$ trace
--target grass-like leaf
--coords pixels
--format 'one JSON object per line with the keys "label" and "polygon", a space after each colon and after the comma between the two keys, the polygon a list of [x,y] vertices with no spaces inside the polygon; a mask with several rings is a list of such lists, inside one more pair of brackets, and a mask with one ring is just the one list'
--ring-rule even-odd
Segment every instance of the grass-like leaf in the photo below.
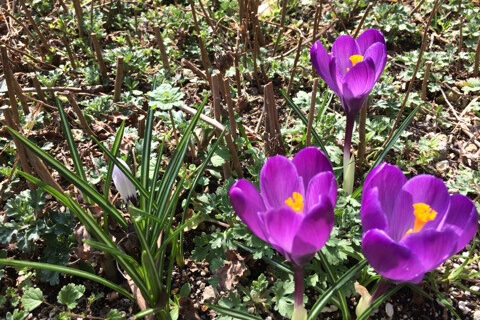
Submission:
{"label": "grass-like leaf", "polygon": [[74,268],[62,266],[46,263],[42,263],[29,261],[9,259],[0,259],[0,265],[7,266],[11,266],[17,268],[30,268],[35,269],[52,271],[75,276],[87,279],[96,282],[116,291],[129,299],[133,301],[135,300],[132,294],[122,287],[112,282],[94,274],[81,270]]}
{"label": "grass-like leaf", "polygon": [[391,288],[385,293],[379,297],[356,319],[359,320],[363,320],[367,319],[370,314],[375,310],[391,296],[401,289],[405,285],[401,284],[395,286]]}
{"label": "grass-like leaf", "polygon": [[[281,89],[280,91],[286,101],[288,106],[294,110],[294,111],[306,127],[308,124],[308,120],[300,109],[287,94],[285,90]],[[320,136],[314,128],[312,128],[312,135],[316,143],[328,157],[328,153],[320,137]]]}
{"label": "grass-like leaf", "polygon": [[61,174],[65,178],[75,185],[82,193],[90,198],[94,202],[99,205],[102,209],[107,211],[112,216],[113,216],[122,227],[126,228],[127,224],[124,218],[118,210],[107,201],[93,188],[87,183],[81,179],[78,175],[73,173],[61,163],[36,145],[17,131],[7,126],[6,127],[10,134],[14,136],[25,146],[34,152],[38,156]]}
{"label": "grass-like leaf", "polygon": [[[71,131],[66,114],[62,105],[60,101],[56,95],[55,100],[58,108],[61,121],[62,128],[65,135],[67,144],[74,164],[75,170],[79,178],[83,180],[84,182],[88,184],[82,161],[81,160],[78,153],[78,149],[75,144]],[[90,203],[89,199],[85,194],[84,196],[85,202]]]}
{"label": "grass-like leaf", "polygon": [[[159,185],[159,189],[155,203],[157,207],[155,211],[154,215],[162,219],[169,212],[166,212],[168,199],[169,200],[173,185],[177,177],[187,151],[190,138],[207,101],[207,97],[206,96],[201,105],[198,107],[197,112],[190,122],[178,144],[172,156]],[[149,237],[146,239],[149,241],[151,248],[155,246],[159,235],[162,230],[160,224],[154,224],[152,230],[149,230]]]}
{"label": "grass-like leaf", "polygon": [[[153,128],[154,108],[149,106],[147,115],[145,128],[144,135],[142,157],[142,162],[140,176],[141,183],[143,188],[147,189],[149,176],[150,166],[151,143],[152,139]],[[142,210],[146,208],[147,202],[148,197],[142,196],[140,202]]]}
{"label": "grass-like leaf", "polygon": [[[112,154],[116,156],[118,152],[123,136],[125,125],[125,120],[123,120],[119,128],[118,128],[112,148]],[[110,159],[108,162],[108,168],[104,186],[104,197],[107,201],[108,199],[109,193],[112,176],[113,172],[114,164]]]}
{"label": "grass-like leaf", "polygon": [[313,320],[317,318],[321,311],[328,302],[334,293],[344,286],[347,282],[354,278],[367,264],[367,260],[361,260],[356,265],[351,268],[340,278],[327,290],[318,298],[311,310],[308,317],[308,320]]}
{"label": "grass-like leaf", "polygon": [[261,320],[261,318],[250,314],[248,313],[236,310],[232,310],[231,308],[227,308],[216,305],[212,305],[208,304],[207,306],[215,311],[220,314],[226,315],[235,318],[233,319],[248,320]]}
{"label": "grass-like leaf", "polygon": [[[351,319],[351,315],[349,311],[345,296],[342,291],[340,287],[337,294],[339,301],[339,306],[342,314],[343,320],[347,320]],[[322,264],[322,265],[326,271],[329,278],[332,283],[334,283],[336,279],[334,274],[330,267],[330,266],[325,256],[320,251],[319,253],[320,260]]]}

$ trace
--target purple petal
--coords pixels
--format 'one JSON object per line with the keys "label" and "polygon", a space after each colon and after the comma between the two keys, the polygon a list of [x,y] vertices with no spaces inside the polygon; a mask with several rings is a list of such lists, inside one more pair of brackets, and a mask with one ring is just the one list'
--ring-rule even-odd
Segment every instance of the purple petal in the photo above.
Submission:
{"label": "purple petal", "polygon": [[296,168],[292,162],[288,159],[286,157],[277,155],[268,159],[261,170],[260,177],[260,187],[264,202],[267,208],[268,209],[281,207],[285,205],[285,200],[292,196],[293,192],[297,192],[304,195],[304,188],[300,178],[299,177]]}
{"label": "purple petal", "polygon": [[363,32],[356,40],[362,55],[365,55],[365,53],[369,47],[378,42],[384,44],[385,44],[385,40],[383,34],[379,31],[375,29],[368,29]]}
{"label": "purple petal", "polygon": [[474,204],[468,197],[459,194],[451,195],[450,202],[450,206],[442,227],[448,227],[455,231],[458,237],[455,253],[460,251],[472,240],[476,233],[478,225],[478,213]]}
{"label": "purple petal", "polygon": [[336,81],[332,77],[330,70],[330,63],[332,59],[320,41],[316,41],[311,48],[310,53],[311,61],[316,71],[322,78],[325,82],[334,92],[338,93],[338,89]]}
{"label": "purple petal", "polygon": [[362,240],[362,249],[371,266],[381,275],[396,281],[418,281],[424,273],[423,268],[418,259],[410,250],[410,249],[393,241],[384,231],[376,229],[371,229],[364,234]]}
{"label": "purple petal", "polygon": [[344,106],[347,112],[351,114],[355,114],[359,111],[373,87],[375,83],[375,66],[371,58],[369,58],[358,63],[353,67],[345,75],[344,81],[342,89]]}
{"label": "purple petal", "polygon": [[394,205],[393,212],[387,216],[389,227],[389,235],[393,240],[399,241],[404,237],[406,233],[409,229],[414,227],[414,223],[415,219],[414,213],[413,202],[411,194],[403,190],[400,190],[395,200]]}
{"label": "purple petal", "polygon": [[306,190],[306,203],[305,212],[308,212],[310,209],[315,207],[323,197],[327,197],[330,202],[331,207],[334,208],[336,204],[337,194],[337,185],[336,180],[334,174],[330,171],[326,171],[318,174],[311,179]]}
{"label": "purple petal", "polygon": [[442,180],[433,176],[424,174],[416,176],[411,179],[403,186],[403,190],[411,194],[413,204],[414,203],[423,203],[427,204],[438,213],[435,220],[427,223],[424,228],[428,228],[430,227],[435,228],[442,220],[448,209],[450,201],[450,196],[447,188]]}
{"label": "purple petal", "polygon": [[331,201],[325,196],[321,196],[319,203],[306,214],[302,222],[294,239],[291,254],[293,262],[299,265],[302,265],[306,263],[312,258],[314,254],[322,248],[328,239],[332,230],[334,223],[334,209],[331,204]]}
{"label": "purple petal", "polygon": [[[394,214],[395,204],[403,186],[408,180],[398,167],[385,163],[381,163],[369,173],[364,183],[361,210],[363,232],[376,227],[385,231],[394,239],[400,239],[392,233],[392,229],[398,230],[398,225],[404,215],[402,212],[400,216],[400,221],[396,220]],[[409,220],[405,221],[409,226],[405,231],[409,229],[412,222],[413,224],[413,217]],[[400,209],[404,207],[402,199],[397,205]],[[375,195],[377,195],[377,201],[375,201]],[[381,216],[384,215],[384,220]]]}
{"label": "purple petal", "polygon": [[272,209],[260,215],[260,217],[267,241],[288,260],[292,261],[291,255],[293,242],[305,215],[294,212],[291,208],[285,206],[277,209]]}
{"label": "purple petal", "polygon": [[386,216],[379,199],[380,198],[379,194],[380,192],[378,188],[372,188],[363,191],[361,210],[361,217],[363,233],[364,233],[371,229],[379,229],[384,231],[388,234],[388,224]]}
{"label": "purple petal", "polygon": [[292,160],[297,170],[298,174],[303,180],[305,191],[309,183],[312,178],[316,175],[321,172],[327,171],[334,172],[331,164],[327,157],[318,148],[314,147],[307,147],[298,152]]}
{"label": "purple petal", "polygon": [[455,253],[457,239],[458,237],[452,229],[448,228],[444,230],[440,231],[432,229],[422,230],[422,231],[410,234],[404,238],[401,243],[410,249],[414,255],[416,255],[423,266],[423,272],[426,273],[436,268],[446,260],[453,254]]}
{"label": "purple petal", "polygon": [[347,35],[342,35],[336,39],[332,46],[332,56],[336,61],[337,69],[342,76],[347,72],[347,68],[352,68],[352,64],[349,58],[353,55],[360,54],[360,50],[356,42],[351,36]]}
{"label": "purple petal", "polygon": [[260,194],[253,184],[244,179],[240,179],[232,186],[229,193],[230,197],[230,200],[235,211],[240,218],[250,229],[255,235],[265,241],[266,241],[258,214],[265,211],[266,209]]}
{"label": "purple petal", "polygon": [[368,48],[364,55],[364,59],[371,58],[374,63],[375,67],[375,82],[378,80],[380,76],[384,69],[387,59],[386,48],[385,44],[378,42]]}

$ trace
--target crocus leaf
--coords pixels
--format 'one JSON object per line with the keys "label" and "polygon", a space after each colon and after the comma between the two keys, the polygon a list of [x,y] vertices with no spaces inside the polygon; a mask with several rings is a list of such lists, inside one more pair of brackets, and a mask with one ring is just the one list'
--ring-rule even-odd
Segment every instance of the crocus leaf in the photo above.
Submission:
{"label": "crocus leaf", "polygon": [[238,310],[232,310],[231,308],[227,308],[216,305],[206,305],[210,308],[217,312],[217,313],[229,316],[235,319],[246,320],[261,320],[261,318]]}

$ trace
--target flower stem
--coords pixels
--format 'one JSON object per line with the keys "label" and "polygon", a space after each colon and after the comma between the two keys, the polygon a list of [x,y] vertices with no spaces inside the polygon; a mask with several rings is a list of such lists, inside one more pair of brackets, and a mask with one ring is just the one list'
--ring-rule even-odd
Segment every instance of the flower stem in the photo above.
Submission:
{"label": "flower stem", "polygon": [[294,294],[294,309],[292,317],[292,320],[307,320],[307,313],[303,306],[303,302],[304,280],[304,270],[302,266],[295,266],[294,271],[294,281],[295,285]]}
{"label": "flower stem", "polygon": [[353,184],[352,182],[354,178],[354,169],[351,178],[347,173],[347,169],[350,164],[351,158],[351,153],[350,153],[352,137],[353,130],[355,117],[347,114],[347,117],[345,133],[344,149],[343,162],[343,187],[345,191],[350,195],[353,191]]}
{"label": "flower stem", "polygon": [[303,305],[303,301],[304,281],[304,271],[302,266],[295,266],[294,275],[295,290],[294,293],[294,302],[295,306],[301,306]]}
{"label": "flower stem", "polygon": [[392,282],[390,280],[383,278],[382,277],[375,291],[372,295],[370,300],[370,304],[371,304],[378,298],[383,294],[392,286]]}

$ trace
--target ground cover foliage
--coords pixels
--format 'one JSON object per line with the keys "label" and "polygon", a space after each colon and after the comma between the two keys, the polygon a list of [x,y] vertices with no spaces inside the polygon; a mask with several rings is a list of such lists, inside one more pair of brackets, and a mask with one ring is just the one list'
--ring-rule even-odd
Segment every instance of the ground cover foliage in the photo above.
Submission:
{"label": "ground cover foliage", "polygon": [[[119,1],[115,0],[71,1],[22,0],[1,2],[0,18],[2,61],[0,80],[0,266],[0,318],[13,319],[126,319],[130,318],[191,319],[283,319],[292,317],[294,284],[292,269],[277,252],[250,232],[233,211],[228,194],[231,185],[242,176],[256,182],[266,158],[278,153],[291,157],[309,143],[326,151],[341,186],[343,145],[346,119],[337,96],[319,79],[312,111],[312,92],[316,75],[310,62],[310,47],[315,39],[330,45],[340,34],[355,34],[372,27],[384,32],[388,57],[385,70],[370,95],[363,133],[356,119],[352,149],[357,157],[354,193],[339,190],[335,214],[335,226],[326,245],[305,268],[305,305],[311,319],[353,319],[359,298],[357,282],[372,293],[381,278],[365,261],[361,249],[362,232],[360,218],[361,186],[368,171],[383,160],[398,166],[409,176],[426,172],[443,179],[451,192],[469,196],[480,211],[480,79],[478,74],[480,9],[478,1],[373,1],[361,0],[307,1]],[[480,319],[478,241],[474,240],[466,249],[427,275],[419,285],[393,285],[358,319]],[[127,162],[138,193],[138,204],[128,206],[111,184],[113,165],[121,166],[116,157]]]}

